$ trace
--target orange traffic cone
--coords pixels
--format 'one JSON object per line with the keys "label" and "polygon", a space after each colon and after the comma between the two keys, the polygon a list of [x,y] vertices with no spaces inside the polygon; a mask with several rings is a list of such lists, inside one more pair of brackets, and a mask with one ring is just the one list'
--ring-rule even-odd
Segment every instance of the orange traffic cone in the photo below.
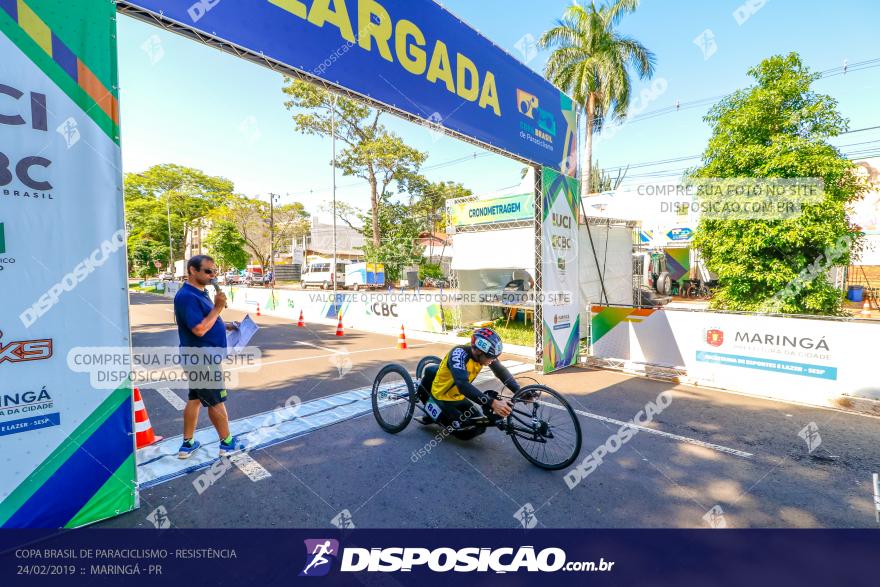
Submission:
{"label": "orange traffic cone", "polygon": [[336,336],[344,336],[342,320],[342,315],[340,312],[339,316],[337,328],[336,332]]}
{"label": "orange traffic cone", "polygon": [[299,319],[297,325],[299,327],[304,327],[304,317],[302,308],[299,317]]}
{"label": "orange traffic cone", "polygon": [[866,299],[864,302],[862,311],[861,312],[861,316],[866,317],[871,317],[871,307],[870,302]]}
{"label": "orange traffic cone", "polygon": [[404,350],[408,348],[407,345],[405,333],[403,324],[401,328],[397,343],[397,349]]}
{"label": "orange traffic cone", "polygon": [[140,449],[162,440],[163,437],[155,435],[139,389],[136,386],[133,390],[134,396],[134,400],[135,422],[134,427],[136,435],[136,448]]}

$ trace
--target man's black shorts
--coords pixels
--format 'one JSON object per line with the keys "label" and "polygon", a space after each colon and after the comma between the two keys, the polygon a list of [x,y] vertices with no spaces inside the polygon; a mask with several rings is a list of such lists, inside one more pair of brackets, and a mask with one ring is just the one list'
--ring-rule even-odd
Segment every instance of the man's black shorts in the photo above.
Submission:
{"label": "man's black shorts", "polygon": [[218,405],[226,401],[228,393],[225,387],[224,374],[222,368],[218,365],[208,364],[188,368],[188,374],[190,378],[188,400],[199,400],[202,406],[211,407]]}
{"label": "man's black shorts", "polygon": [[199,400],[202,406],[211,407],[218,405],[226,401],[227,397],[227,390],[223,389],[196,389],[190,388],[188,396],[188,400]]}

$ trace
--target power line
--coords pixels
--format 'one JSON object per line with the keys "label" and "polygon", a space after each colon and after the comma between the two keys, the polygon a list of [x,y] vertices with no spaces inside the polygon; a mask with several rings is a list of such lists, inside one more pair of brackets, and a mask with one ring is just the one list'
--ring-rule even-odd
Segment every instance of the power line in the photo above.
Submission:
{"label": "power line", "polygon": [[[640,162],[623,165],[613,166],[601,166],[602,171],[617,171],[627,169],[632,169],[652,166],[701,158],[702,154],[685,156],[669,159],[664,159],[653,161]],[[880,129],[880,125],[878,125],[841,132],[838,136],[872,130]],[[866,141],[863,143],[855,143],[847,145],[831,145],[839,149],[842,147],[873,143],[880,141],[880,139],[872,141]]]}
{"label": "power line", "polygon": [[[658,117],[693,108],[710,103],[714,103],[722,99],[733,95],[735,91],[727,94],[693,100],[688,102],[677,102],[673,105],[660,108],[641,114],[624,119],[620,124],[626,124]],[[832,68],[819,72],[819,79],[824,79],[858,71],[880,67],[880,58],[876,58]]]}
{"label": "power line", "polygon": [[[464,156],[454,159],[427,166],[420,168],[420,171],[427,171],[445,168],[494,155],[494,153],[488,152],[474,152],[470,155]],[[360,181],[337,186],[337,190],[362,186],[370,184],[366,181]],[[313,194],[318,194],[331,191],[329,188],[324,188],[316,189],[312,188],[306,193]]]}
{"label": "power line", "polygon": [[[640,121],[658,117],[716,102],[733,94],[729,93],[721,95],[698,99],[665,107],[626,119],[625,123]],[[820,79],[876,67],[880,67],[880,58],[872,59],[832,68],[819,72]],[[605,167],[601,168],[606,171],[614,171],[654,166],[655,165],[685,161],[693,159],[699,159],[702,155],[693,155],[678,158],[636,163],[627,165]],[[442,169],[493,155],[489,152],[474,152],[472,154],[421,168],[422,171],[428,171]],[[337,189],[344,189],[369,185],[368,181],[359,181],[338,186]],[[880,129],[880,126],[874,126],[844,132],[844,134]],[[331,190],[326,189],[309,189],[308,194],[329,192]]]}

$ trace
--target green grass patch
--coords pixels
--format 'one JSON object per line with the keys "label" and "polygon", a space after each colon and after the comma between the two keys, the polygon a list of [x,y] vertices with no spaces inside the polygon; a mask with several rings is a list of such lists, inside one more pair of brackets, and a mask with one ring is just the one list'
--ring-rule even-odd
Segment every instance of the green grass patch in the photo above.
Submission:
{"label": "green grass patch", "polygon": [[[527,325],[520,321],[510,321],[509,325],[505,326],[506,318],[500,318],[495,320],[491,328],[497,332],[505,344],[509,344],[533,347],[535,342],[534,333],[534,326],[532,322]],[[475,328],[468,328],[458,332],[458,336],[463,337],[470,337]]]}
{"label": "green grass patch", "polygon": [[129,288],[130,292],[146,293],[155,294],[165,294],[157,290],[155,286],[146,287],[138,286],[131,286],[130,284]]}

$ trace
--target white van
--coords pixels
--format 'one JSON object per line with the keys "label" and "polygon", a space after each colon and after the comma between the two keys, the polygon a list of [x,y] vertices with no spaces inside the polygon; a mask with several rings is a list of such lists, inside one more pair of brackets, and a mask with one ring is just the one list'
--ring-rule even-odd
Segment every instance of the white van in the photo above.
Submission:
{"label": "white van", "polygon": [[[300,284],[302,289],[309,287],[320,287],[323,289],[332,289],[335,277],[331,274],[330,268],[333,261],[316,260],[306,267],[301,276],[301,280]],[[344,287],[346,266],[346,263],[341,262],[337,262],[335,280],[340,288]]]}

